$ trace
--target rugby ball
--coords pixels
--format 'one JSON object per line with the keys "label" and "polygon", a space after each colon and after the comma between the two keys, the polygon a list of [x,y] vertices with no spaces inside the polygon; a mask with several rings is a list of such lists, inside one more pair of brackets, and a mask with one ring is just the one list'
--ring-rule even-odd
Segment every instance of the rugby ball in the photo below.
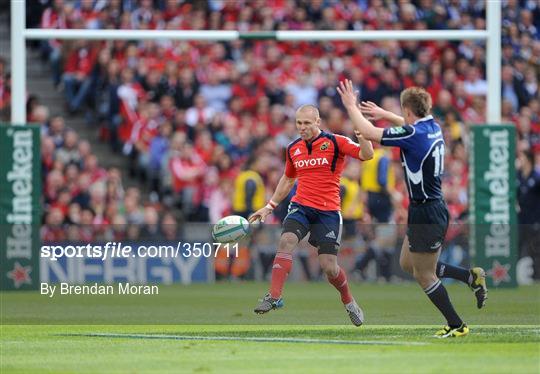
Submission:
{"label": "rugby ball", "polygon": [[246,218],[236,215],[232,215],[220,219],[213,227],[212,232],[212,237],[215,242],[223,243],[227,243],[236,242],[240,240],[248,234],[250,225],[248,220]]}

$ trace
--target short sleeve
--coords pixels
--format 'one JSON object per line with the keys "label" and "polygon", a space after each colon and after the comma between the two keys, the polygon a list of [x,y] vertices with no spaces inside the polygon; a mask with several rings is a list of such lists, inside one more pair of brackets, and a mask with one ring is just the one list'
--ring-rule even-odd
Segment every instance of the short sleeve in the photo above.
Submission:
{"label": "short sleeve", "polygon": [[360,153],[361,148],[359,144],[353,141],[349,138],[344,136],[339,135],[335,135],[339,150],[341,154],[349,156],[358,159],[360,159],[359,153]]}
{"label": "short sleeve", "polygon": [[383,134],[381,140],[381,144],[385,146],[393,146],[402,148],[406,148],[410,147],[414,140],[415,132],[415,127],[408,125],[398,127],[392,127],[384,129]]}
{"label": "short sleeve", "polygon": [[285,173],[285,175],[289,178],[296,178],[296,170],[291,160],[289,153],[289,148],[287,148],[286,151]]}

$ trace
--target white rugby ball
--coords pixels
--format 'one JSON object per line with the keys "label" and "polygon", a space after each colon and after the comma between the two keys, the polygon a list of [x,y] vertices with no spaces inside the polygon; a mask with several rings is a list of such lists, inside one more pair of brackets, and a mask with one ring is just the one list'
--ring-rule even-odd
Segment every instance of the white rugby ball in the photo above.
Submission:
{"label": "white rugby ball", "polygon": [[248,234],[250,225],[248,220],[246,218],[236,215],[231,215],[220,219],[213,227],[212,232],[212,237],[214,241],[221,243],[227,243],[236,242],[240,240]]}

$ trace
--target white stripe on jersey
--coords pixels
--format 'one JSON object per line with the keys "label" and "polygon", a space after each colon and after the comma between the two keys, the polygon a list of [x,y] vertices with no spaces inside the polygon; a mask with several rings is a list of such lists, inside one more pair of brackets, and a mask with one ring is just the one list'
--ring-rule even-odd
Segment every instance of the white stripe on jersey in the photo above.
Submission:
{"label": "white stripe on jersey", "polygon": [[442,138],[433,142],[430,147],[427,151],[420,164],[419,170],[416,172],[412,172],[409,168],[407,164],[405,154],[403,153],[404,166],[406,171],[407,182],[409,183],[409,187],[412,195],[412,191],[410,181],[415,185],[420,184],[423,195],[427,200],[428,196],[425,191],[424,187],[423,174],[423,165],[425,160],[426,160],[434,146],[441,142],[445,143]]}

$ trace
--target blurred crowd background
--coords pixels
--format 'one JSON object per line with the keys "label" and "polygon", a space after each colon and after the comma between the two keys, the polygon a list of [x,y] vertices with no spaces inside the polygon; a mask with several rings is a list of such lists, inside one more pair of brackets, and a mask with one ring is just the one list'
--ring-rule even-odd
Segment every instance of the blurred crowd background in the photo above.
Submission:
{"label": "blurred crowd background", "polygon": [[[246,216],[266,203],[283,172],[286,145],[297,137],[294,120],[295,109],[301,104],[317,104],[325,130],[352,136],[352,128],[335,89],[340,79],[351,78],[361,97],[399,114],[399,92],[413,85],[425,87],[433,96],[433,114],[443,128],[447,146],[444,191],[454,225],[448,236],[449,247],[460,248],[448,254],[456,263],[467,262],[466,234],[459,223],[466,222],[468,213],[468,137],[470,126],[486,123],[486,51],[484,42],[465,41],[451,42],[279,42],[268,40],[241,40],[230,42],[140,41],[68,41],[51,40],[33,46],[41,51],[42,62],[50,67],[55,88],[65,94],[65,109],[53,114],[34,97],[27,104],[29,122],[41,123],[44,200],[44,239],[52,241],[104,237],[119,239],[166,232],[167,225],[181,226],[183,222],[216,222],[219,218],[232,213]],[[254,1],[110,0],[52,1],[33,2],[27,11],[27,27],[109,29],[239,30],[244,31],[287,30],[374,30],[485,29],[485,0],[406,1],[358,0],[258,0]],[[502,58],[502,122],[515,124],[519,136],[516,159],[520,223],[534,228],[530,237],[539,236],[540,208],[540,4],[536,1],[503,1]],[[377,228],[370,223],[406,223],[407,196],[397,152],[377,148],[374,160],[364,163],[349,161],[342,182],[343,211],[346,227],[345,252],[349,247],[361,277],[372,258],[378,265],[376,276],[390,280],[392,259],[400,229],[396,224]],[[125,188],[119,169],[104,170],[92,150],[92,145],[68,126],[72,116],[83,116],[114,152],[125,156],[132,176],[138,179],[138,187]],[[8,110],[10,78],[0,59],[0,110]],[[538,262],[540,247],[521,240],[521,256],[530,255]],[[286,213],[286,201],[275,212],[272,223],[279,223]],[[62,225],[71,223],[80,225],[65,230]]]}

